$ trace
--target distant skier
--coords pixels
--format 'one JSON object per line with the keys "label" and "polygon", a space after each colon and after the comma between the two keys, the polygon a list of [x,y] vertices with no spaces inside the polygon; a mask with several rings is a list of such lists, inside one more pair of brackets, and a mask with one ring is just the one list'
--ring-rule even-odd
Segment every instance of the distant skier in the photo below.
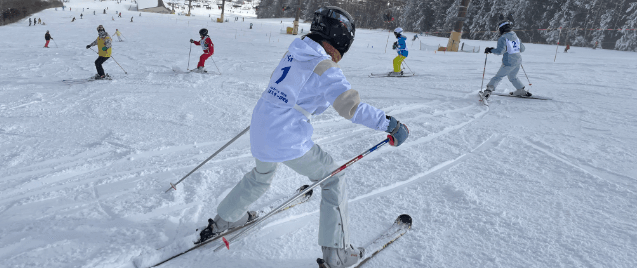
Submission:
{"label": "distant skier", "polygon": [[29,26],[31,26],[32,22],[31,18],[29,18]]}
{"label": "distant skier", "polygon": [[120,30],[116,29],[116,32],[113,34],[118,38],[119,42],[122,42],[123,40],[122,41],[121,36],[122,34],[118,31]]}
{"label": "distant skier", "polygon": [[133,17],[132,15],[130,22],[133,22]]}
{"label": "distant skier", "polygon": [[[312,140],[313,128],[308,119],[312,114],[320,114],[332,105],[340,116],[350,121],[378,131],[387,131],[391,146],[399,146],[407,139],[409,132],[406,126],[377,108],[360,101],[359,93],[353,89],[337,63],[349,49],[355,35],[356,26],[351,15],[343,9],[336,7],[322,7],[315,12],[310,32],[301,39],[294,39],[271,77],[270,81],[253,110],[250,128],[250,147],[256,164],[219,204],[215,218],[201,233],[201,241],[226,230],[244,225],[256,217],[256,211],[248,211],[250,205],[262,196],[269,188],[279,162],[283,163],[299,174],[307,177],[312,181],[317,181],[329,175],[340,166],[332,157]],[[344,173],[338,173],[321,184],[320,221],[318,240],[325,262],[332,268],[342,268],[354,265],[364,254],[364,248],[354,248],[350,243],[349,231],[348,198]]]}
{"label": "distant skier", "polygon": [[200,56],[200,59],[197,66],[197,69],[193,71],[202,73],[207,72],[204,68],[205,62],[208,58],[214,54],[214,45],[208,35],[208,30],[204,28],[199,31],[199,33],[201,38],[200,41],[196,41],[192,39],[189,41],[194,44],[201,46],[202,49],[204,53]]}
{"label": "distant skier", "polygon": [[74,22],[76,19],[77,18],[73,17],[71,22]]}
{"label": "distant skier", "polygon": [[106,14],[106,9],[103,9],[103,14]]}
{"label": "distant skier", "polygon": [[50,41],[51,40],[53,39],[50,34],[48,30],[47,31],[45,34],[45,38],[46,42],[44,47],[47,48],[49,48],[48,45]]}
{"label": "distant skier", "polygon": [[397,51],[398,55],[393,61],[393,67],[394,71],[389,73],[389,76],[402,76],[402,63],[408,56],[408,51],[406,48],[406,44],[407,36],[402,35],[403,29],[401,28],[397,28],[394,30],[394,34],[398,40],[393,44],[393,49]]}
{"label": "distant skier", "polygon": [[570,44],[568,41],[564,50],[564,53],[568,53],[568,51],[570,48]]}
{"label": "distant skier", "polygon": [[42,19],[38,18],[38,24],[41,24],[41,20]]}
{"label": "distant skier", "polygon": [[419,38],[417,34],[415,34],[412,40],[413,41],[414,41]]}
{"label": "distant skier", "polygon": [[112,44],[112,40],[102,25],[99,25],[97,29],[99,35],[98,38],[89,45],[85,46],[88,49],[93,46],[97,45],[99,50],[99,57],[96,59],[95,64],[98,73],[95,77],[95,79],[104,79],[108,77],[105,73],[102,64],[110,58],[112,50],[111,51]]}
{"label": "distant skier", "polygon": [[122,13],[120,12],[118,15],[118,17],[122,18],[120,17],[122,17]]}
{"label": "distant skier", "polygon": [[95,9],[93,12],[94,15],[96,15]]}
{"label": "distant skier", "polygon": [[488,99],[493,91],[494,91],[497,84],[506,76],[516,89],[516,91],[509,94],[522,97],[529,97],[533,95],[527,91],[522,83],[517,76],[522,62],[520,53],[525,51],[525,47],[515,33],[511,31],[511,26],[512,22],[504,20],[497,25],[501,35],[497,43],[497,48],[489,47],[485,49],[485,54],[492,53],[498,55],[503,55],[502,64],[498,72],[489,82],[485,90],[480,94],[484,99]]}
{"label": "distant skier", "polygon": [[81,16],[81,20],[83,18],[83,14],[81,12],[80,18]]}

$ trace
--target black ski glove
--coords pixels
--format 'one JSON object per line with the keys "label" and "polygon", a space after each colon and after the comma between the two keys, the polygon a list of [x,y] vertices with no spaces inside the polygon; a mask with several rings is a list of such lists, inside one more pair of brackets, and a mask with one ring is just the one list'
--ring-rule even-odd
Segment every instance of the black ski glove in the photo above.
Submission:
{"label": "black ski glove", "polygon": [[388,135],[390,145],[396,147],[400,145],[407,139],[409,135],[409,131],[406,125],[399,122],[393,117],[387,115],[386,117],[390,120],[389,125],[386,131],[391,135]]}
{"label": "black ski glove", "polygon": [[89,49],[91,46],[92,45],[88,45],[87,44],[86,49]]}
{"label": "black ski glove", "polygon": [[492,53],[491,51],[495,48],[491,47],[487,47],[486,49],[485,47],[485,52],[483,53],[487,54]]}
{"label": "black ski glove", "polygon": [[192,39],[190,39],[190,43],[194,43],[194,40]]}
{"label": "black ski glove", "polygon": [[396,42],[394,42],[392,48],[392,49],[396,49],[398,47],[398,43]]}

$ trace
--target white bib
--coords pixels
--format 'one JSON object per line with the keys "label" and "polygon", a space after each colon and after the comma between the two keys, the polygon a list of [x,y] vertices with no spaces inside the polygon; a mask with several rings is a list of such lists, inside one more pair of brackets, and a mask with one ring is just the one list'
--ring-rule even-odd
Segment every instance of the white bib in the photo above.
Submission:
{"label": "white bib", "polygon": [[200,41],[200,43],[202,50],[206,52],[208,49],[208,44],[206,42],[206,38],[208,38],[208,36],[203,37]]}
{"label": "white bib", "polygon": [[305,61],[297,61],[291,53],[287,52],[274,71],[266,90],[262,93],[262,99],[263,99],[277,106],[293,108],[296,104],[299,94],[301,90],[313,73],[316,65],[323,59],[319,57],[317,60]]}
{"label": "white bib", "polygon": [[520,53],[520,41],[521,40],[517,39],[514,41],[509,41],[511,40],[504,38],[506,39],[507,51],[510,54]]}

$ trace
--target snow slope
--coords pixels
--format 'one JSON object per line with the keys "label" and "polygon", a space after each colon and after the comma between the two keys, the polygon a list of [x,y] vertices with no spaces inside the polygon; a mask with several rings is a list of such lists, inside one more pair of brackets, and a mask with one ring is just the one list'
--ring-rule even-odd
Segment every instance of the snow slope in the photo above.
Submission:
{"label": "snow slope", "polygon": [[[215,25],[205,16],[188,17],[124,11],[123,4],[75,0],[68,4],[73,11],[47,10],[35,15],[48,24],[29,27],[25,21],[0,28],[0,117],[0,267],[145,267],[189,247],[196,229],[216,214],[216,205],[253,165],[247,134],[169,193],[163,192],[249,124],[252,110],[273,70],[295,36],[280,35],[281,19],[233,21]],[[523,57],[533,93],[554,98],[553,102],[492,96],[490,109],[479,104],[475,94],[480,88],[485,57],[479,54],[420,51],[418,41],[408,43],[410,54],[406,62],[417,75],[410,78],[369,78],[368,73],[390,71],[395,53],[386,44],[388,31],[358,29],[355,43],[340,64],[362,100],[384,110],[409,126],[412,135],[400,148],[384,147],[347,169],[352,243],[359,246],[370,241],[398,215],[406,212],[414,218],[413,229],[370,262],[365,267],[635,267],[637,263],[637,138],[637,53],[573,48],[553,61],[555,46],[528,44]],[[257,232],[222,252],[213,254],[215,244],[168,262],[164,267],[317,267],[314,260],[322,255],[317,240],[319,194],[306,203],[266,221]],[[331,108],[313,120],[315,141],[342,163],[384,139],[386,135],[346,121]],[[117,27],[124,35],[126,42],[113,42],[113,57],[128,72],[127,76],[112,59],[103,65],[114,80],[67,85],[61,80],[85,78],[95,74],[95,52],[83,48],[97,38],[96,25],[103,24],[111,35]],[[175,73],[172,69],[194,68],[201,52],[187,41],[207,26],[215,45],[215,63],[223,75]],[[270,190],[255,205],[256,209],[310,182],[281,164]],[[501,57],[488,55],[485,84],[500,67]],[[59,48],[43,49],[45,31],[49,29]],[[421,37],[430,46],[447,43],[445,38]],[[495,46],[495,42],[465,41],[468,45]],[[507,92],[513,89],[506,78],[497,90]],[[217,71],[211,59],[205,64],[210,72]],[[110,20],[117,9],[124,17]],[[88,8],[83,19],[79,19],[80,8]],[[99,14],[108,6],[107,15]]]}

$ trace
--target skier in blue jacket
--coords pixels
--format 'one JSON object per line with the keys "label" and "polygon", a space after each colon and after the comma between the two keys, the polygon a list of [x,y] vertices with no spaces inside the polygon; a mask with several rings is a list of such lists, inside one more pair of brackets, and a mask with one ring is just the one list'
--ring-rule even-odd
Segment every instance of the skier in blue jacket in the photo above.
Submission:
{"label": "skier in blue jacket", "polygon": [[[400,146],[410,134],[407,127],[381,110],[361,101],[358,92],[353,89],[337,63],[349,49],[355,35],[355,23],[350,14],[341,8],[328,6],[318,9],[315,14],[310,33],[302,38],[293,41],[272,74],[270,81],[253,111],[250,132],[251,151],[256,164],[217,206],[217,215],[201,234],[201,240],[232,228],[242,226],[256,217],[256,213],[249,210],[250,205],[265,193],[269,188],[278,164],[282,163],[314,182],[327,176],[340,166],[333,158],[312,140],[313,127],[310,123],[311,116],[325,111],[329,106],[333,106],[340,116],[354,123],[363,125],[375,130],[388,132],[391,146]],[[318,243],[321,247],[324,259],[330,268],[344,268],[355,264],[364,254],[364,249],[354,247],[350,244],[349,231],[348,200],[345,175],[341,172],[321,184],[320,222]]]}
{"label": "skier in blue jacket", "polygon": [[520,53],[525,51],[525,46],[511,29],[512,22],[504,20],[498,24],[498,29],[501,34],[497,44],[497,48],[489,47],[485,48],[485,53],[492,53],[498,55],[503,55],[502,64],[497,74],[491,79],[486,88],[480,95],[485,99],[487,99],[495,89],[496,86],[506,75],[517,91],[510,92],[511,95],[522,97],[529,97],[533,95],[526,90],[524,85],[517,76],[522,63],[522,59]]}
{"label": "skier in blue jacket", "polygon": [[394,30],[394,34],[398,40],[393,44],[393,49],[397,51],[398,55],[393,61],[393,65],[394,71],[388,74],[390,76],[401,76],[402,74],[401,66],[403,61],[408,57],[408,51],[406,48],[406,44],[407,36],[402,35],[403,29],[401,28],[397,28]]}

